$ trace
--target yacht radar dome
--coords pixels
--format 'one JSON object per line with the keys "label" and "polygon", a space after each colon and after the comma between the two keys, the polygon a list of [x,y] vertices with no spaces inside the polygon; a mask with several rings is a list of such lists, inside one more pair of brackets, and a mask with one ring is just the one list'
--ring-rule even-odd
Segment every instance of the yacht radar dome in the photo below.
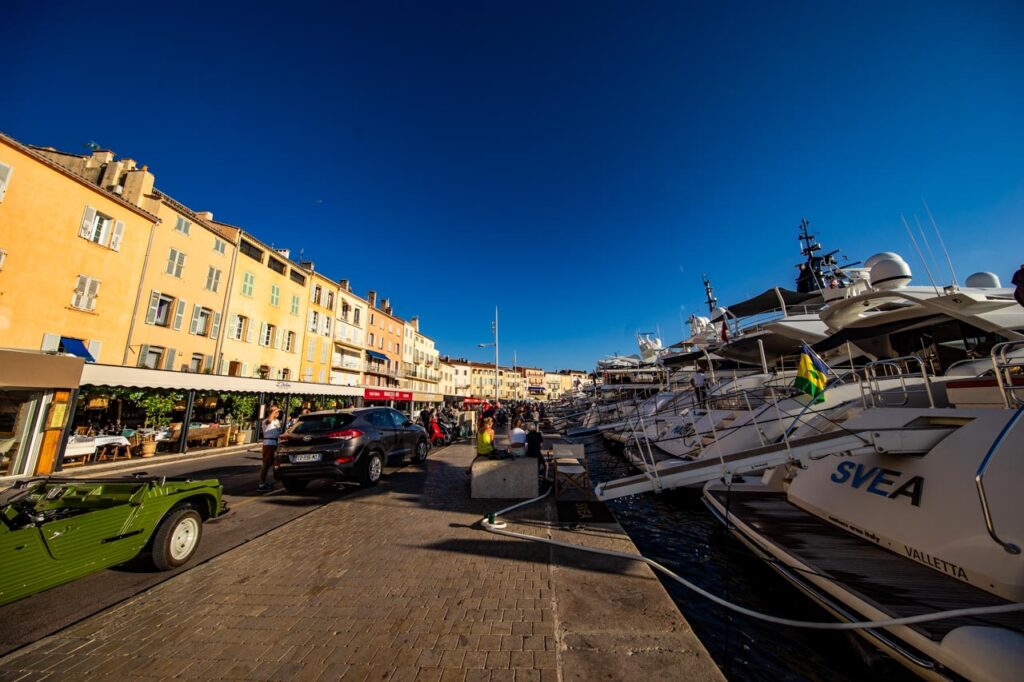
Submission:
{"label": "yacht radar dome", "polygon": [[989,272],[977,272],[968,276],[965,282],[965,287],[976,288],[1001,288],[1001,283],[999,277],[995,273]]}
{"label": "yacht radar dome", "polygon": [[[896,255],[896,258],[883,258],[875,261],[870,267],[870,281],[873,288],[881,290],[889,290],[904,287],[910,282],[912,275],[910,266]],[[868,262],[872,261],[876,257],[872,257]]]}
{"label": "yacht radar dome", "polygon": [[882,252],[871,256],[864,263],[864,268],[871,269],[877,262],[884,260],[890,260],[903,261],[902,257],[898,254],[894,252]]}

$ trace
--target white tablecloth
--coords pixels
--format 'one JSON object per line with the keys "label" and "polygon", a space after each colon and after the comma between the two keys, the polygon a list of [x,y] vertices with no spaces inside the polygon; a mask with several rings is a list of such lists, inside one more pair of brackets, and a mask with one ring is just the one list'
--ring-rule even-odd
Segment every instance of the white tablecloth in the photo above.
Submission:
{"label": "white tablecloth", "polygon": [[121,446],[128,446],[129,442],[125,437],[117,435],[110,436],[99,436],[95,437],[79,436],[74,436],[69,439],[65,451],[65,457],[76,457],[87,456],[95,453],[98,448],[110,445]]}

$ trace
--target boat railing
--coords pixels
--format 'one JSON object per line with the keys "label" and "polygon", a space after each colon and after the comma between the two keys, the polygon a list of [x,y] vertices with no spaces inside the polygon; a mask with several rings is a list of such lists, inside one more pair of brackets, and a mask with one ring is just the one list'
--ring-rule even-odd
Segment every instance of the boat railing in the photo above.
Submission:
{"label": "boat railing", "polygon": [[[866,364],[862,371],[863,379],[859,384],[864,404],[873,407],[884,407],[903,406],[908,404],[912,393],[919,392],[925,393],[930,407],[935,407],[928,370],[924,361],[917,354],[888,359],[879,360]],[[883,390],[881,384],[883,379],[897,379],[899,383],[899,391]],[[923,379],[922,388],[912,388],[906,380],[918,376]],[[915,373],[910,371],[910,364],[916,364],[920,371]]]}
{"label": "boat railing", "polygon": [[1024,341],[1007,341],[994,345],[990,354],[996,381],[1006,408],[1016,405],[1024,404],[1024,386],[1018,387],[1014,378],[1024,375],[1024,357],[1017,356],[1011,357],[1010,353],[1024,349]]}
{"label": "boat railing", "polygon": [[1014,428],[1024,413],[1024,404],[1022,404],[1010,418],[996,437],[982,461],[976,473],[975,480],[986,528],[991,538],[1007,552],[1016,555],[1022,553],[1019,545],[1003,540],[996,531],[994,522],[987,498],[984,485],[984,478],[988,467],[997,452],[1003,444],[1007,436]]}

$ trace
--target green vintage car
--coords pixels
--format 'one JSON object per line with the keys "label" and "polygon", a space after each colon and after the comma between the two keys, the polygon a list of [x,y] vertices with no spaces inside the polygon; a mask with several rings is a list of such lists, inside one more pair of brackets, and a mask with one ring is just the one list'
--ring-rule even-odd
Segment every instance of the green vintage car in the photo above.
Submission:
{"label": "green vintage car", "polygon": [[0,494],[0,606],[99,570],[127,562],[143,552],[157,570],[170,570],[186,564],[198,548],[204,520],[221,516],[228,511],[219,481],[134,475],[126,478],[37,478],[20,481]]}

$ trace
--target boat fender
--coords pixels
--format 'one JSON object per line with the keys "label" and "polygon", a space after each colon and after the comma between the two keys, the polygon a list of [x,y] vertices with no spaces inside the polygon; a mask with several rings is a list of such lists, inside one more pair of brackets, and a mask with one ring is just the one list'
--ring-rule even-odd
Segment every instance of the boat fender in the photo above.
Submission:
{"label": "boat fender", "polygon": [[1021,672],[1024,668],[1024,634],[1004,628],[980,626],[962,626],[951,631],[941,640],[941,649],[948,658],[945,665],[959,671],[970,671],[971,680],[979,681],[998,681],[1020,679]]}

